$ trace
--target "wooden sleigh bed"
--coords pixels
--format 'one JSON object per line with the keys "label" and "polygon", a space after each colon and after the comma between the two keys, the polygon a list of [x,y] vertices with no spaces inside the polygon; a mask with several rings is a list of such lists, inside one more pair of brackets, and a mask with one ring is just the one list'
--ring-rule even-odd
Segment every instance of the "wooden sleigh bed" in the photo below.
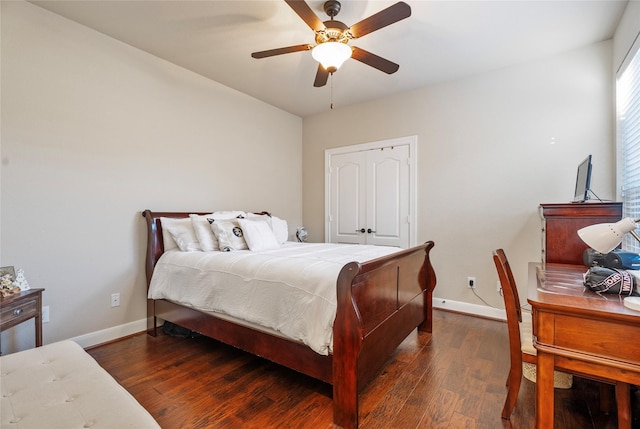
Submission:
{"label": "wooden sleigh bed", "polygon": [[[432,293],[436,284],[436,276],[428,255],[435,243],[430,242],[364,263],[349,262],[341,269],[337,281],[337,311],[333,326],[333,353],[326,356],[319,354],[304,344],[273,335],[166,300],[148,299],[147,324],[149,334],[155,336],[159,319],[171,322],[328,383],[333,387],[334,426],[345,429],[358,427],[358,393],[375,375],[396,348],[415,329],[432,332]],[[187,218],[191,212],[154,212],[146,210],[141,213],[146,220],[148,235],[146,259],[147,288],[149,286],[156,263],[164,251],[161,218]]]}

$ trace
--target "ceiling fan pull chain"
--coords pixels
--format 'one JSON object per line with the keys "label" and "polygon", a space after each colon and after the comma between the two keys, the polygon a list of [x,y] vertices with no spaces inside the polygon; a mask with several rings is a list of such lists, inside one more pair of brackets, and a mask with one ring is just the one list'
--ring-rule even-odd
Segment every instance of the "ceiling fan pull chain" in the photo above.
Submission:
{"label": "ceiling fan pull chain", "polygon": [[331,81],[330,92],[330,109],[333,110],[333,73],[331,73],[330,76]]}

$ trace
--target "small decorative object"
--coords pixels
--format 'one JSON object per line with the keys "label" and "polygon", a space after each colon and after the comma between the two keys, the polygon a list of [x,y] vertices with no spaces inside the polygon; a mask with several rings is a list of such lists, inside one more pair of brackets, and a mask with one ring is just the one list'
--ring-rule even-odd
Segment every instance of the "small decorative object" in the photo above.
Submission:
{"label": "small decorative object", "polygon": [[29,290],[31,288],[30,287],[24,275],[24,270],[20,268],[17,272],[16,278],[14,282],[14,285],[20,288],[21,291]]}
{"label": "small decorative object", "polygon": [[21,291],[19,287],[14,284],[15,274],[14,267],[10,266],[11,267],[4,267],[0,268],[0,296],[7,296]]}
{"label": "small decorative object", "polygon": [[11,277],[12,281],[15,279],[15,270],[13,266],[9,266],[5,267],[0,267],[0,277],[2,277],[8,274]]}

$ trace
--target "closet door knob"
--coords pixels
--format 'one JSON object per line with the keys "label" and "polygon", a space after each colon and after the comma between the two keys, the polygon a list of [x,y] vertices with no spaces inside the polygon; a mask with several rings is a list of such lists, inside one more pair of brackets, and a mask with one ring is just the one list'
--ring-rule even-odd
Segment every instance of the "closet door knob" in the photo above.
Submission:
{"label": "closet door knob", "polygon": [[364,228],[362,228],[358,230],[355,231],[357,232],[364,233],[366,232]]}
{"label": "closet door knob", "polygon": [[367,233],[376,233],[376,231],[373,231],[370,227],[368,230],[367,228]]}

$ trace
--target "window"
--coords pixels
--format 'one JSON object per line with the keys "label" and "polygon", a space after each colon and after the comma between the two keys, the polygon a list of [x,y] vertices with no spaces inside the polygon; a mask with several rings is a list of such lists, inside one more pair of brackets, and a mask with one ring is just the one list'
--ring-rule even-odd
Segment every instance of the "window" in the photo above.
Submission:
{"label": "window", "polygon": [[[621,196],[623,204],[623,217],[629,217],[635,219],[640,219],[640,49],[633,56],[627,67],[619,76],[616,87],[617,93],[618,141],[621,152]],[[640,254],[640,243],[629,234],[626,234],[622,244],[623,249]]]}

